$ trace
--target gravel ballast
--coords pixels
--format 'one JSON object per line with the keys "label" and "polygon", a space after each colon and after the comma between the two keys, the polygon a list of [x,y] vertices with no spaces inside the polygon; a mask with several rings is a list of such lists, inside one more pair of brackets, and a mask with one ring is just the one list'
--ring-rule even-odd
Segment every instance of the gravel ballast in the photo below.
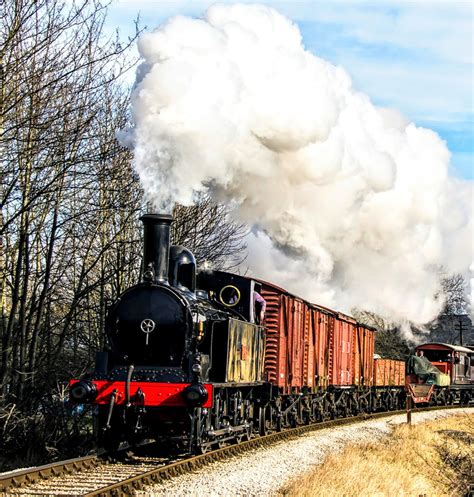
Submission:
{"label": "gravel ballast", "polygon": [[[316,431],[288,441],[284,441],[269,447],[264,447],[254,451],[237,456],[229,460],[214,463],[192,473],[180,476],[166,482],[148,487],[146,491],[136,493],[140,496],[197,496],[271,496],[297,476],[308,471],[314,466],[322,463],[327,455],[339,452],[349,443],[365,443],[380,440],[392,433],[392,426],[406,422],[406,415],[396,415],[381,419],[364,421],[357,424]],[[474,413],[474,409],[459,409],[412,413],[412,424],[457,414]]]}

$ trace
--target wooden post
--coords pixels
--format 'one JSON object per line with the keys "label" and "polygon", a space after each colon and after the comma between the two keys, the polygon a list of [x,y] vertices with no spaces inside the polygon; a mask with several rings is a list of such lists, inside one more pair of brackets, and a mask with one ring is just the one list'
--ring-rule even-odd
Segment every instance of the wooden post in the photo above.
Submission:
{"label": "wooden post", "polygon": [[413,400],[412,396],[410,392],[407,392],[407,401],[406,406],[407,420],[407,424],[411,426],[411,416],[413,404]]}

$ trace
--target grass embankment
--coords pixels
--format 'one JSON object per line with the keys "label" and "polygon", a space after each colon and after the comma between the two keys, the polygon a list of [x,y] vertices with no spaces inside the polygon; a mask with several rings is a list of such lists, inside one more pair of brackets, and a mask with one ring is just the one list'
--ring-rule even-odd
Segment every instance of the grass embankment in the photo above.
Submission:
{"label": "grass embankment", "polygon": [[409,427],[405,425],[397,425],[392,435],[378,443],[358,445],[348,445],[342,453],[331,455],[311,473],[305,475],[282,490],[280,494],[291,497],[394,496],[439,496],[443,495],[456,496],[473,495],[474,487],[474,414],[452,416],[427,422]]}

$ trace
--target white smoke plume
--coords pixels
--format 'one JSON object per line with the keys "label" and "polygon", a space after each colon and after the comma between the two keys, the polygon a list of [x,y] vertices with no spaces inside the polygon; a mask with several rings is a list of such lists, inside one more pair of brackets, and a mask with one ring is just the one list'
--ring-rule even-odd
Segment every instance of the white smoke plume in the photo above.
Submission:
{"label": "white smoke plume", "polygon": [[438,270],[441,265],[448,271],[466,272],[472,260],[471,219],[472,185],[448,177],[450,153],[438,134],[405,121],[396,111],[376,108],[367,96],[355,90],[346,71],[304,50],[298,27],[270,7],[255,5],[214,5],[201,20],[177,16],[139,40],[139,50],[144,61],[138,71],[133,96],[134,128],[122,133],[121,140],[134,150],[135,164],[147,195],[159,211],[175,202],[191,204],[197,191],[210,191],[217,201],[228,203],[237,219],[253,225],[247,261],[254,275],[276,283],[312,301],[344,310],[357,307],[376,312],[393,321],[423,323],[435,317],[442,306]]}

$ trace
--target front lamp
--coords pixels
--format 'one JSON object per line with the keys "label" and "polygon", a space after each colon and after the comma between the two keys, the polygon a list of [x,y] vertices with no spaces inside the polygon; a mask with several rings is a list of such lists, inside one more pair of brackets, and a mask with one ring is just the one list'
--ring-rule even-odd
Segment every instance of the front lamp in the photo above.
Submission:
{"label": "front lamp", "polygon": [[208,393],[202,384],[198,383],[190,385],[183,390],[182,394],[184,399],[189,406],[194,407],[202,406],[206,402],[208,398]]}
{"label": "front lamp", "polygon": [[86,380],[81,380],[74,383],[70,386],[69,395],[71,402],[80,403],[85,403],[93,401],[97,395],[97,389],[94,383]]}

